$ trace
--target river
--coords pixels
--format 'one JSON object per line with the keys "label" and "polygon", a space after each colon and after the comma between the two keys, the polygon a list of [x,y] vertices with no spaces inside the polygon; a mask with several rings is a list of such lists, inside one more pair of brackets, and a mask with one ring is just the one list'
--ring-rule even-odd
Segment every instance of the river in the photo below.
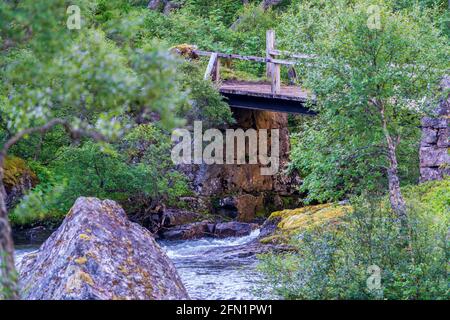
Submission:
{"label": "river", "polygon": [[[259,230],[255,230],[249,236],[237,238],[227,238],[223,239],[205,238],[194,240],[172,241],[158,241],[169,257],[174,263],[191,299],[231,300],[269,298],[267,295],[260,292],[261,275],[256,271],[257,259],[254,255],[248,256],[226,256],[219,254],[226,250],[230,251],[254,240],[259,235]],[[19,261],[26,254],[37,250],[37,246],[16,246],[16,260]]]}

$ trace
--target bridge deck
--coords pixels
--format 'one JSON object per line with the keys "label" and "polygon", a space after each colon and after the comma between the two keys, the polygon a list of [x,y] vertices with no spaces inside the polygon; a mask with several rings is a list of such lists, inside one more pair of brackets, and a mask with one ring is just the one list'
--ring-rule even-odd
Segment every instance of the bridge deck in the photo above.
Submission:
{"label": "bridge deck", "polygon": [[281,86],[281,90],[280,94],[273,95],[271,91],[271,84],[264,82],[254,82],[238,81],[232,80],[234,81],[226,81],[220,86],[220,91],[224,93],[244,94],[246,95],[267,97],[288,100],[297,100],[306,101],[308,93],[304,91],[298,86]]}
{"label": "bridge deck", "polygon": [[308,92],[303,90],[297,86],[281,86],[281,90],[279,94],[271,94],[271,83],[259,82],[231,81],[225,81],[220,87],[221,94],[227,98],[230,106],[240,108],[245,108],[281,112],[308,114],[315,114],[311,111],[306,107],[306,102],[308,98]]}

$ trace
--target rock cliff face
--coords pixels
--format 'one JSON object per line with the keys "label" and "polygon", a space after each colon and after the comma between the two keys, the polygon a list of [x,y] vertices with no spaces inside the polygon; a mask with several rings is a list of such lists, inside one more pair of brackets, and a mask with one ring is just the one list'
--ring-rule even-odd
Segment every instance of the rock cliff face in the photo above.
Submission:
{"label": "rock cliff face", "polygon": [[[231,129],[279,129],[280,164],[278,173],[272,176],[268,175],[261,175],[261,164],[247,164],[241,165],[237,164],[211,165],[187,165],[180,168],[191,180],[192,188],[197,194],[196,201],[192,201],[203,206],[192,210],[216,211],[245,222],[252,222],[258,215],[263,216],[282,207],[289,207],[287,202],[291,200],[299,183],[299,179],[296,175],[287,176],[283,171],[288,161],[290,147],[287,118],[287,114],[264,111],[232,108],[236,123]],[[268,150],[270,150],[270,139],[268,139]],[[211,204],[211,199],[216,201]]]}
{"label": "rock cliff face", "polygon": [[[446,175],[450,175],[450,157],[448,150],[450,146],[449,142],[450,132],[450,95],[446,95],[448,96],[442,99],[438,108],[436,111],[436,117],[426,117],[422,119],[422,138],[420,146],[420,173],[422,182],[432,180],[440,180]],[[450,89],[450,77],[446,77],[442,82],[442,86],[443,92],[448,92]]]}
{"label": "rock cliff face", "polygon": [[103,201],[93,198],[79,198],[70,211],[60,227],[41,247],[37,252],[25,256],[19,265],[20,281],[24,299],[144,299],[148,300],[171,299],[188,299],[187,293],[172,263],[153,238],[150,232],[142,227],[128,220],[122,208],[113,201],[107,200]]}

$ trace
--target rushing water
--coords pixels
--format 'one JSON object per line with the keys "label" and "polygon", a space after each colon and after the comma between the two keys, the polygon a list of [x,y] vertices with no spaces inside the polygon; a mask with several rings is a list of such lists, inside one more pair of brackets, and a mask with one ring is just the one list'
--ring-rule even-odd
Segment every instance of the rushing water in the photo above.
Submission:
{"label": "rushing water", "polygon": [[[223,255],[224,250],[233,251],[234,247],[237,250],[257,237],[260,232],[257,230],[252,232],[249,236],[237,238],[216,239],[212,238],[204,238],[196,240],[172,241],[159,241],[160,245],[166,252],[169,257],[174,263],[183,282],[189,294],[192,299],[222,299],[226,300],[249,299],[257,299],[261,296],[255,293],[258,284],[261,280],[261,277],[256,270],[257,261],[255,256]],[[37,246],[16,246],[16,258],[17,262],[21,260],[24,255],[37,249]]]}

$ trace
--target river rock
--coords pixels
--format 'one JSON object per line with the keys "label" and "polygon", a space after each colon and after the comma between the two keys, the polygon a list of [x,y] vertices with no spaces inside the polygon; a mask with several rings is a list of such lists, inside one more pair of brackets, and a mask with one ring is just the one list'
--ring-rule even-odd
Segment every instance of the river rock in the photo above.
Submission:
{"label": "river rock", "polygon": [[188,295],[173,264],[155,241],[150,232],[137,224],[129,221],[124,211],[116,202],[108,200],[102,201],[95,198],[78,198],[62,224],[41,247],[37,252],[25,256],[19,264],[21,288],[24,299],[139,299],[151,300],[166,299],[188,299]]}
{"label": "river rock", "polygon": [[13,238],[15,244],[26,245],[37,245],[41,244],[47,240],[56,229],[55,227],[49,226],[37,226],[30,228],[26,228],[19,227],[13,228]]}
{"label": "river rock", "polygon": [[213,234],[215,225],[213,223],[206,221],[198,222],[181,225],[166,229],[161,231],[160,234],[161,238],[168,240],[183,240],[196,239],[204,237],[212,236]]}
{"label": "river rock", "polygon": [[249,235],[252,231],[258,228],[258,225],[253,223],[247,223],[237,222],[233,221],[233,222],[218,223],[215,225],[214,236],[219,238],[234,237],[240,237]]}
{"label": "river rock", "polygon": [[177,209],[169,209],[171,208],[164,210],[163,219],[163,226],[168,227],[186,224],[195,222],[199,220],[201,216],[200,214],[195,212]]}

